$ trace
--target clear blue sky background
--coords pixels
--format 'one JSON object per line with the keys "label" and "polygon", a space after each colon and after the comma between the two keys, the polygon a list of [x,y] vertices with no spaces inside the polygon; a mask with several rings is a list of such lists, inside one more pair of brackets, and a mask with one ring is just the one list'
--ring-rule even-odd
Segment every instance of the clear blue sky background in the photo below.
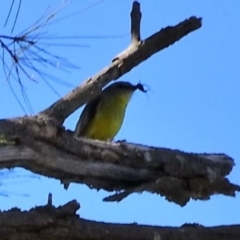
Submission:
{"label": "clear blue sky background", "polygon": [[[142,14],[142,35],[143,39],[163,27],[176,24],[193,15],[203,18],[203,27],[199,29],[140,65],[122,78],[133,83],[141,82],[147,84],[151,90],[147,95],[137,92],[134,96],[128,108],[124,124],[116,139],[126,139],[131,142],[192,152],[225,153],[234,158],[236,165],[228,178],[234,183],[240,184],[240,111],[239,107],[240,93],[240,1],[204,1],[141,0]],[[11,173],[4,171],[0,172],[1,192],[9,195],[0,197],[0,209],[8,209],[16,206],[26,209],[46,203],[48,192],[53,193],[53,201],[56,206],[63,204],[75,198],[81,203],[80,215],[85,218],[109,222],[116,222],[179,226],[185,223],[198,223],[206,225],[212,225],[240,223],[240,194],[235,198],[219,195],[213,196],[210,201],[191,201],[184,208],[166,201],[163,197],[147,193],[131,195],[120,203],[105,203],[100,200],[109,194],[103,191],[97,192],[79,184],[71,184],[68,190],[64,190],[59,181],[35,175],[17,168]],[[54,87],[62,97],[74,87],[109,64],[112,58],[128,46],[130,39],[129,29],[130,23],[129,17],[132,1],[107,0],[101,1],[73,0],[71,4],[58,15],[58,19],[71,15],[61,22],[49,25],[46,29],[50,35],[63,36],[84,36],[76,41],[66,39],[60,43],[77,43],[83,46],[78,48],[49,46],[48,50],[62,56],[79,65],[80,69],[65,73],[58,69],[48,69],[50,73],[66,81],[70,86],[60,85],[53,82]],[[25,87],[35,113],[45,108],[59,98],[40,79],[37,84],[23,78]],[[35,1],[23,1],[15,32],[20,32],[41,16],[49,4],[47,0],[41,2]],[[24,114],[12,94],[1,72],[1,93],[0,118],[20,116]],[[8,34],[13,18],[7,27],[3,28],[10,2],[3,0],[0,12],[1,34]],[[80,112],[79,110],[66,120],[65,125],[68,129],[74,129]],[[51,0],[51,7],[55,6],[61,1]],[[12,80],[13,88],[18,92],[18,85]],[[53,39],[52,43],[60,42]],[[45,41],[51,43],[50,39]]]}

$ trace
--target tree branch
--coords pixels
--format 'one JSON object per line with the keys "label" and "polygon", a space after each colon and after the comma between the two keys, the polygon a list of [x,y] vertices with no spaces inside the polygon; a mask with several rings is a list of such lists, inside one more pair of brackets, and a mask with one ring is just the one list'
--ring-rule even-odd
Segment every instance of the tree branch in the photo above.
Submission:
{"label": "tree branch", "polygon": [[78,182],[86,184],[92,188],[100,189],[104,189],[108,191],[117,191],[117,193],[104,199],[106,201],[120,201],[131,193],[147,191],[165,196],[169,200],[183,206],[191,199],[209,199],[211,195],[219,193],[231,196],[234,196],[236,191],[240,191],[240,186],[230,183],[226,177],[231,171],[234,165],[233,159],[224,154],[196,154],[162,148],[158,148],[121,142],[117,143],[92,140],[81,138],[77,140],[73,138],[73,132],[58,128],[54,125],[35,117],[27,117],[19,119],[3,120],[0,121],[0,135],[5,136],[6,139],[15,139],[11,136],[17,136],[15,145],[12,140],[8,145],[6,140],[0,147],[0,169],[7,167],[23,167],[37,173],[59,179],[66,185],[72,182]]}
{"label": "tree branch", "polygon": [[131,14],[131,43],[133,44],[137,44],[141,41],[140,26],[141,18],[140,5],[141,4],[136,1],[134,1],[133,4]]}
{"label": "tree branch", "polygon": [[185,224],[180,227],[164,227],[140,225],[136,223],[128,224],[114,224],[91,221],[79,218],[76,212],[80,207],[76,201],[72,201],[62,206],[56,207],[49,205],[34,208],[28,211],[23,212],[16,208],[5,212],[0,212],[0,230],[1,240],[10,239],[27,240],[33,239],[37,240],[44,239],[79,239],[83,240],[88,239],[103,240],[126,240],[130,239],[135,240],[146,240],[150,239],[159,240],[157,239],[166,240],[170,239],[173,240],[220,240],[240,240],[240,225],[208,227],[205,227],[198,224]]}
{"label": "tree branch", "polygon": [[[103,200],[108,201],[119,201],[126,197],[133,192],[147,191],[164,195],[168,200],[184,206],[191,199],[207,199],[212,195],[218,193],[234,196],[236,191],[240,190],[239,186],[230,183],[226,177],[230,172],[234,164],[232,159],[228,156],[223,154],[192,154],[174,150],[123,143],[113,143],[82,139],[77,140],[73,138],[72,132],[59,127],[49,118],[41,118],[42,114],[58,117],[60,122],[86,100],[94,96],[94,91],[88,96],[90,91],[98,89],[100,92],[102,86],[110,81],[119,77],[155,53],[168,46],[201,26],[201,19],[193,17],[173,27],[168,27],[156,33],[140,44],[131,44],[127,51],[120,54],[109,67],[98,74],[68,95],[55,103],[36,117],[26,117],[0,121],[0,136],[4,136],[7,140],[0,145],[0,168],[11,167],[22,167],[38,173],[60,179],[66,186],[72,182],[81,182],[97,189],[104,189],[110,191],[118,191],[117,193]],[[140,5],[134,1],[132,13],[132,22],[136,21],[132,26],[132,35],[138,41],[140,37]],[[18,136],[15,141],[13,136]]]}
{"label": "tree branch", "polygon": [[[73,133],[60,127],[56,123],[61,124],[73,112],[82,105],[96,96],[101,92],[102,87],[111,81],[117,79],[127,72],[159,51],[171,45],[189,33],[201,27],[201,18],[192,17],[173,27],[164,28],[143,41],[140,38],[140,23],[141,17],[140,6],[139,2],[134,2],[131,17],[131,26],[132,42],[129,47],[117,56],[109,66],[91,78],[35,117],[24,117],[16,119],[0,120],[0,169],[7,167],[23,167],[40,174],[60,179],[66,186],[72,182],[84,183],[93,188],[117,192],[113,195],[105,198],[104,201],[120,201],[132,193],[146,191],[163,195],[169,200],[183,206],[191,199],[208,199],[211,195],[219,193],[234,196],[236,191],[240,191],[240,186],[230,183],[226,177],[231,171],[234,165],[233,159],[225,154],[200,154],[186,153],[181,151],[126,143],[122,142],[116,143],[73,138]],[[227,240],[235,240],[240,238],[240,226],[223,226],[207,228],[196,224],[186,224],[179,228],[141,226],[136,224],[125,225],[100,223],[77,218],[76,212],[79,208],[79,204],[75,200],[59,208],[52,207],[52,196],[49,194],[47,206],[34,208],[28,212],[22,212],[16,208],[6,212],[0,212],[0,233],[1,239],[46,239],[50,237],[54,239],[117,239],[156,239],[213,240],[218,239]]]}
{"label": "tree branch", "polygon": [[111,81],[119,78],[128,72],[142,62],[146,60],[154,54],[173,44],[174,43],[191,32],[200,28],[201,26],[201,18],[191,17],[173,27],[167,27],[160,30],[140,43],[140,18],[141,20],[140,3],[134,1],[131,16],[131,24],[132,42],[129,47],[122,52],[116,57],[115,57],[110,65],[92,77],[88,79],[83,83],[65,96],[54,103],[49,107],[40,113],[41,115],[54,118],[57,123],[62,124],[67,117],[84,104],[99,95],[103,87]]}

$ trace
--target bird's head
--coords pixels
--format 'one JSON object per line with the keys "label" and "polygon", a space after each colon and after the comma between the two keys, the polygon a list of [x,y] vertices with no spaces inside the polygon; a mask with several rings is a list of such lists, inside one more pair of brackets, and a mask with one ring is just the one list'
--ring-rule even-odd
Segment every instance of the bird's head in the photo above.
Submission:
{"label": "bird's head", "polygon": [[108,87],[103,90],[111,94],[125,95],[132,95],[134,91],[138,89],[139,90],[143,92],[147,92],[147,89],[146,91],[141,83],[139,83],[136,85],[131,84],[130,82],[125,82],[122,81],[111,84],[109,87]]}

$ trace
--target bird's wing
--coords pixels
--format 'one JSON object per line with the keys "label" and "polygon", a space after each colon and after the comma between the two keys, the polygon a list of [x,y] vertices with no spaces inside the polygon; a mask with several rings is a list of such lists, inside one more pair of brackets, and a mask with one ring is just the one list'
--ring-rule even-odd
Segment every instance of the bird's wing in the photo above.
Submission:
{"label": "bird's wing", "polygon": [[90,120],[93,119],[101,103],[100,96],[96,98],[88,103],[87,104],[83,110],[76,126],[74,135],[77,137],[79,137],[85,129]]}

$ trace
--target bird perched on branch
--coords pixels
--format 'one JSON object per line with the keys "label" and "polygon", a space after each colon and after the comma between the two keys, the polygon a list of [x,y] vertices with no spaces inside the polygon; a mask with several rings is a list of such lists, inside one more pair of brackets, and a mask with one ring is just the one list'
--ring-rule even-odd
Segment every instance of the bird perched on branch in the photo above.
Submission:
{"label": "bird perched on branch", "polygon": [[75,129],[75,137],[84,137],[93,139],[104,140],[112,140],[121,128],[124,119],[125,113],[126,108],[134,92],[138,89],[143,92],[146,92],[142,84],[133,85],[128,82],[116,82],[104,89],[100,95],[88,103],[83,110]]}

